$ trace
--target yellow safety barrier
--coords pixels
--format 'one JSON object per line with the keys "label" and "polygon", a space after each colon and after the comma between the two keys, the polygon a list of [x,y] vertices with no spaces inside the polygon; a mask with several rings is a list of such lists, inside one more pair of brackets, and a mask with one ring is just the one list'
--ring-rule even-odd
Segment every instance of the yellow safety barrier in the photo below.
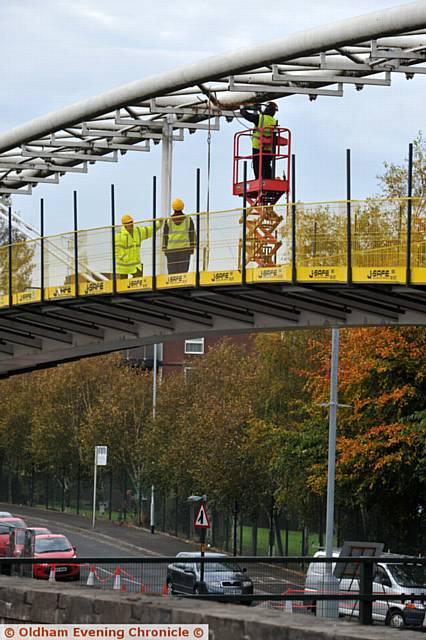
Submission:
{"label": "yellow safety barrier", "polygon": [[[270,258],[265,235],[260,239],[256,221],[259,210],[247,209],[247,224],[245,238],[243,231],[243,209],[190,215],[194,230],[199,229],[198,247],[185,248],[181,256],[171,258],[164,251],[164,221],[157,222],[154,265],[153,220],[135,221],[135,226],[143,230],[140,248],[140,264],[134,276],[118,275],[114,284],[114,257],[113,239],[117,239],[123,227],[105,227],[61,234],[14,244],[12,248],[12,280],[9,284],[9,246],[0,247],[0,307],[63,299],[79,296],[94,296],[113,293],[122,294],[137,291],[194,287],[198,284],[203,287],[238,285],[242,283],[244,270],[247,285],[259,283],[288,283],[294,281],[302,283],[346,283],[351,275],[353,283],[407,283],[408,199],[369,199],[364,201],[300,203],[268,207],[262,215],[263,235],[266,220],[271,219],[270,244]],[[426,284],[426,200],[412,198],[410,256],[410,281],[414,284]],[[261,253],[257,250],[259,241],[263,243]]]}

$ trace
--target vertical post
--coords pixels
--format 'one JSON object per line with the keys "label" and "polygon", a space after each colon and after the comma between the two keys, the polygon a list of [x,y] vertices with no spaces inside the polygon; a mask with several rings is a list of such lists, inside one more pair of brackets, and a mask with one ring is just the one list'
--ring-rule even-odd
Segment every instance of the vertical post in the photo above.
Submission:
{"label": "vertical post", "polygon": [[65,471],[63,468],[62,479],[62,483],[61,502],[61,512],[64,512],[65,508]]}
{"label": "vertical post", "polygon": [[297,274],[296,259],[297,255],[296,250],[296,161],[295,154],[292,154],[291,159],[291,192],[292,196],[291,217],[292,222],[291,227],[292,245],[292,249],[291,253],[292,257],[292,283],[296,285],[297,278]]}
{"label": "vertical post", "polygon": [[77,297],[79,294],[78,264],[78,219],[77,196],[77,191],[73,191],[73,203],[74,225],[74,271],[75,277],[75,296]]}
{"label": "vertical post", "polygon": [[45,274],[44,251],[44,237],[45,233],[44,226],[44,200],[42,197],[40,200],[40,258],[41,262],[40,267],[40,286],[41,290],[40,294],[41,302],[44,302],[45,296]]}
{"label": "vertical post", "polygon": [[[361,563],[360,572],[360,596],[372,596],[373,574],[373,560]],[[360,599],[359,604],[359,616],[360,624],[365,625],[372,625],[372,599],[366,600]]]}
{"label": "vertical post", "polygon": [[411,284],[411,246],[412,224],[412,194],[413,172],[413,143],[409,143],[408,170],[408,175],[407,194],[408,198],[407,209],[407,236],[406,259],[406,282],[407,286]]}
{"label": "vertical post", "polygon": [[151,488],[151,493],[150,514],[150,525],[151,533],[154,534],[155,532],[155,511],[154,490],[154,485],[152,485]]}
{"label": "vertical post", "polygon": [[112,249],[112,278],[113,280],[112,284],[112,288],[113,294],[117,294],[116,263],[116,238],[115,227],[116,223],[115,214],[115,185],[111,183],[111,217]]}
{"label": "vertical post", "polygon": [[238,514],[239,510],[237,501],[234,502],[233,519],[233,556],[237,556],[237,547],[238,527]]}
{"label": "vertical post", "polygon": [[203,528],[201,531],[201,539],[200,566],[200,582],[202,583],[204,582],[205,564],[204,560],[205,552],[204,550],[205,548],[206,530]]}
{"label": "vertical post", "polygon": [[[338,378],[339,338],[339,328],[332,328],[332,345],[331,368],[330,391],[329,422],[328,462],[327,497],[326,524],[326,557],[332,557],[333,547],[334,523],[334,501],[335,479],[336,436],[337,400]],[[330,573],[332,568],[331,564],[327,564],[327,572]]]}
{"label": "vertical post", "polygon": [[94,464],[94,474],[93,495],[92,520],[92,526],[93,530],[95,528],[96,520],[96,502],[97,480],[97,450],[95,445]]}
{"label": "vertical post", "polygon": [[45,491],[45,507],[47,511],[49,508],[49,473],[46,474]]}
{"label": "vertical post", "polygon": [[346,200],[347,198],[346,215],[347,218],[346,223],[347,247],[347,278],[348,284],[352,284],[352,250],[351,205],[351,150],[347,148],[346,153]]}
{"label": "vertical post", "polygon": [[244,287],[246,284],[246,267],[247,245],[247,161],[244,161],[243,170],[243,218],[242,241],[242,283]]}
{"label": "vertical post", "polygon": [[[153,383],[152,406],[152,414],[154,420],[156,416],[157,383],[157,344],[154,344],[153,365]],[[150,525],[151,533],[154,534],[155,532],[155,499],[154,484],[151,487],[151,494],[150,517]]]}
{"label": "vertical post", "polygon": [[162,135],[162,156],[161,179],[161,216],[164,218],[168,217],[170,210],[172,183],[172,171],[173,149],[173,130],[168,118],[163,126]]}
{"label": "vertical post", "polygon": [[157,177],[153,175],[152,186],[152,212],[153,224],[152,247],[152,289],[155,290],[156,288],[156,266],[157,258],[156,254],[157,244],[156,224],[157,212]]}
{"label": "vertical post", "polygon": [[12,279],[13,275],[12,262],[12,242],[13,238],[12,231],[12,208],[13,207],[9,206],[8,211],[8,288],[9,306],[13,306],[13,286]]}
{"label": "vertical post", "polygon": [[[339,337],[339,328],[332,328],[332,345],[330,391],[329,416],[328,468],[327,493],[326,528],[326,557],[330,559],[333,555],[334,509],[335,469],[336,445],[336,425],[337,403],[338,371]],[[317,617],[337,618],[339,614],[339,607],[338,600],[317,601]],[[323,578],[323,589],[331,593],[338,593],[339,589],[339,582],[332,572],[332,562],[325,564],[325,574]]]}
{"label": "vertical post", "polygon": [[196,286],[199,287],[200,285],[200,168],[197,168],[196,173],[196,212],[197,214],[196,219]]}
{"label": "vertical post", "polygon": [[[163,218],[167,218],[171,196],[171,174],[172,152],[172,142],[170,138],[168,125],[164,125],[163,129],[162,148],[161,198],[161,213]],[[156,289],[156,277],[157,273],[156,264],[156,228],[157,206],[157,177],[153,176],[152,190],[153,222],[153,230],[152,281],[153,289]],[[157,344],[153,344],[153,379],[152,402],[152,416],[155,420],[156,412],[157,384]],[[153,535],[155,532],[155,501],[154,484],[151,489],[150,518],[150,530]]]}
{"label": "vertical post", "polygon": [[109,482],[109,519],[111,522],[112,518],[112,504],[113,484],[113,474],[111,469],[110,473]]}
{"label": "vertical post", "polygon": [[157,389],[157,344],[154,344],[153,349],[153,382],[152,405],[152,415],[155,420],[156,415],[156,411]]}
{"label": "vertical post", "polygon": [[269,541],[269,556],[271,557],[273,556],[274,544],[274,506],[275,508],[274,500],[273,496],[271,497],[270,516]]}
{"label": "vertical post", "polygon": [[78,467],[77,486],[77,493],[76,502],[77,500],[76,511],[77,515],[79,515],[80,511],[80,492],[81,472],[80,463],[79,461]]}

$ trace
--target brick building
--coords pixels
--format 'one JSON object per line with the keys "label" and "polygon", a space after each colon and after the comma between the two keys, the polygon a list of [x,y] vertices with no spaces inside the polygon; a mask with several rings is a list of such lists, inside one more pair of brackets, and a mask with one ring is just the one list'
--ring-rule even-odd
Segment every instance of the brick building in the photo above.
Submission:
{"label": "brick building", "polygon": [[[161,373],[161,377],[165,378],[173,372],[182,370],[187,373],[197,362],[199,358],[203,356],[218,343],[223,340],[225,336],[210,336],[205,338],[195,338],[184,340],[163,343],[158,345],[157,350],[158,365]],[[125,359],[131,364],[149,369],[153,368],[154,349],[152,345],[142,347],[133,349],[124,352]],[[231,339],[234,343],[242,345],[247,345],[250,338],[249,334],[239,334],[231,337]]]}

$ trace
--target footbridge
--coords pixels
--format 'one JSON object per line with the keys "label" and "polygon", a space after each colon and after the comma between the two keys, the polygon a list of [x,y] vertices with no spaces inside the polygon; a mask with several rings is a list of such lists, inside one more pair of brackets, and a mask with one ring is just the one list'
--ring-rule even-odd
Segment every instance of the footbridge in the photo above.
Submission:
{"label": "footbridge", "polygon": [[153,236],[141,245],[143,276],[123,279],[117,276],[115,254],[116,227],[105,227],[40,238],[0,248],[3,288],[8,292],[0,296],[0,372],[2,376],[88,356],[157,342],[216,334],[274,330],[289,328],[391,324],[426,324],[426,209],[422,200],[412,199],[376,200],[329,203],[293,204],[274,207],[281,220],[277,233],[280,243],[274,266],[264,267],[246,263],[247,249],[254,240],[247,225],[247,209],[192,214],[197,232],[197,243],[187,272],[168,275],[161,244],[161,219],[142,221],[136,225],[153,229]]}
{"label": "footbridge", "polygon": [[[250,207],[215,213],[193,212],[192,218],[197,230],[197,244],[187,273],[168,274],[163,256],[161,227],[142,246],[143,276],[121,280],[116,274],[114,198],[111,227],[65,233],[51,238],[27,226],[12,209],[12,197],[31,193],[38,184],[57,183],[69,172],[86,173],[96,162],[118,162],[126,152],[149,152],[154,144],[162,145],[161,198],[160,221],[170,214],[173,146],[201,129],[211,134],[239,115],[240,106],[304,94],[310,100],[325,97],[344,97],[347,86],[388,88],[396,74],[421,81],[426,72],[426,1],[420,1],[313,29],[277,40],[213,57],[91,97],[0,134],[0,216],[9,223],[9,244],[0,248],[0,377],[87,356],[157,342],[205,335],[329,325],[424,324],[426,316],[426,226],[423,200],[410,197],[401,200],[304,204],[297,202],[293,187],[289,204],[274,206],[276,253],[267,267],[250,260],[257,235],[250,223]],[[12,244],[12,227],[19,224],[28,240]],[[153,226],[152,221],[140,221],[141,226]]]}

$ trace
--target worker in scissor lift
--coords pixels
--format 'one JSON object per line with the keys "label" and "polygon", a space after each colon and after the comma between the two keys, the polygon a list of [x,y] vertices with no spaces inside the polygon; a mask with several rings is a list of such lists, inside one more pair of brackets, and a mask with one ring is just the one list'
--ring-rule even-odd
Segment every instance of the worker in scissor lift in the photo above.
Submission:
{"label": "worker in scissor lift", "polygon": [[274,102],[268,102],[263,111],[258,106],[252,111],[242,107],[240,111],[241,116],[255,125],[252,135],[253,169],[256,180],[259,176],[260,152],[262,148],[262,175],[263,179],[269,179],[273,178],[272,162],[273,158],[272,152],[273,148],[273,131],[274,127],[278,126],[278,120],[274,117],[278,109],[278,105]]}
{"label": "worker in scissor lift", "polygon": [[[122,227],[115,236],[116,273],[117,279],[126,279],[130,277],[143,277],[143,265],[141,261],[141,242],[153,236],[154,225],[135,226],[132,215],[126,214],[121,217]],[[157,220],[155,224],[157,231],[161,226],[161,220]]]}
{"label": "worker in scissor lift", "polygon": [[194,252],[196,245],[196,233],[193,222],[190,216],[183,213],[184,203],[180,198],[176,198],[172,203],[173,215],[165,221],[163,232],[163,237],[162,248],[167,260],[168,274],[188,273],[189,269],[191,256]]}

